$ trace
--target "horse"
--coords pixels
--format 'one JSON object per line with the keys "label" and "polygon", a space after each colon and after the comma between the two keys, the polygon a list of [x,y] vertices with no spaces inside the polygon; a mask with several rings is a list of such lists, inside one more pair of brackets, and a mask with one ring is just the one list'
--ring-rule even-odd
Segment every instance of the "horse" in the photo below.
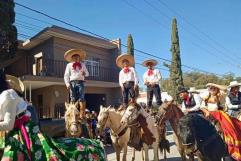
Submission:
{"label": "horse", "polygon": [[130,103],[127,108],[121,120],[121,123],[125,125],[136,125],[136,121],[141,126],[143,134],[141,139],[143,142],[143,146],[145,153],[145,161],[149,161],[148,149],[150,144],[153,148],[154,156],[154,161],[159,161],[158,151],[159,141],[159,134],[158,127],[155,126],[155,122],[154,118],[152,118],[150,114],[145,111],[142,107],[137,104],[133,103]]}
{"label": "horse", "polygon": [[[107,108],[101,106],[100,109],[100,111],[98,117],[97,129],[98,133],[104,132],[102,131],[107,127],[111,129],[111,138],[114,148],[116,152],[116,157],[117,161],[120,161],[120,153],[122,149],[124,149],[123,158],[122,156],[122,161],[126,161],[127,153],[127,144],[129,140],[130,134],[130,129],[128,128],[124,128],[122,133],[122,129],[120,132],[120,134],[117,134],[118,131],[121,127],[120,121],[122,117],[121,113],[116,111],[115,109],[110,107],[110,106]],[[134,159],[134,155],[133,157],[132,161]]]}
{"label": "horse", "polygon": [[[167,120],[169,121],[171,126],[173,130],[173,135],[174,141],[177,146],[179,153],[181,156],[182,161],[186,161],[187,160],[184,146],[183,147],[181,140],[180,142],[180,137],[177,132],[177,128],[179,120],[184,116],[184,115],[180,108],[176,107],[178,106],[176,105],[171,102],[164,102],[160,107],[158,112],[157,114],[158,120],[158,124],[160,128],[164,128],[165,126],[165,124],[164,124]],[[191,160],[194,160],[194,156],[193,154],[189,155],[189,156]]]}
{"label": "horse", "polygon": [[194,153],[198,156],[198,160],[203,161],[221,161],[222,157],[226,157],[227,151],[226,145],[221,137],[216,130],[216,128],[206,119],[204,117],[197,114],[189,114],[184,116],[179,120],[179,123],[177,129],[178,133],[187,153]]}
{"label": "horse", "polygon": [[74,103],[70,102],[70,103],[65,102],[65,109],[66,107],[65,118],[66,133],[66,137],[74,137],[76,138],[81,136],[82,132],[81,124],[79,116],[80,116],[80,114],[78,108],[78,102]]}

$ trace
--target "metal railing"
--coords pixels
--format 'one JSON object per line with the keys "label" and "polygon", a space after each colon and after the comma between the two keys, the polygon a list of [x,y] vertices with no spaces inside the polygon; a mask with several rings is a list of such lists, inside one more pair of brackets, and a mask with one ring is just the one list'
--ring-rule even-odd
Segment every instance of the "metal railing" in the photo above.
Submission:
{"label": "metal railing", "polygon": [[[119,71],[116,69],[109,68],[103,67],[100,65],[96,66],[90,65],[86,65],[87,68],[89,72],[89,77],[86,77],[86,80],[106,81],[109,82],[118,82],[118,75]],[[43,69],[41,72],[37,73],[37,75],[42,76],[48,76],[52,77],[63,78],[64,76],[64,74],[67,63],[66,61],[62,61],[49,59],[44,59],[43,62]]]}

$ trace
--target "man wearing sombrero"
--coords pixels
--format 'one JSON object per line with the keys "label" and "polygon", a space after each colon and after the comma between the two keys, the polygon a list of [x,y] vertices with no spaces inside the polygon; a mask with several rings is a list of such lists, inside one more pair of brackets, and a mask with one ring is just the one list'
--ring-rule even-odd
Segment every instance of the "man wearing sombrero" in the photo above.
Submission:
{"label": "man wearing sombrero", "polygon": [[129,100],[129,93],[132,101],[135,101],[136,95],[137,95],[135,90],[138,88],[138,77],[136,72],[133,66],[134,66],[135,63],[134,58],[132,55],[128,54],[121,54],[123,55],[119,55],[116,60],[116,63],[118,67],[122,68],[122,69],[119,73],[119,83],[121,87],[123,99],[123,105],[125,109],[128,104]]}
{"label": "man wearing sombrero", "polygon": [[71,49],[66,52],[64,56],[65,60],[69,62],[66,67],[65,73],[64,75],[64,79],[67,89],[70,90],[70,97],[72,102],[80,101],[80,114],[82,119],[85,115],[85,102],[84,87],[85,77],[89,77],[89,73],[83,61],[84,60],[86,56],[86,52],[80,49]]}
{"label": "man wearing sombrero", "polygon": [[178,89],[178,94],[180,98],[181,98],[183,102],[182,101],[181,109],[184,114],[193,113],[199,113],[200,111],[201,101],[202,101],[200,96],[199,95],[199,94],[194,87],[193,87],[188,90],[187,88],[183,87],[182,87]]}
{"label": "man wearing sombrero", "polygon": [[157,105],[159,105],[159,107],[162,103],[161,97],[161,93],[160,84],[159,86],[161,79],[161,75],[159,70],[158,69],[154,69],[154,65],[155,67],[157,65],[157,61],[152,59],[151,59],[144,61],[142,64],[143,66],[148,68],[148,70],[144,73],[143,77],[144,83],[147,87],[147,106],[149,109],[153,109],[152,108],[153,95],[155,95]]}
{"label": "man wearing sombrero", "polygon": [[241,92],[239,91],[240,89],[241,83],[239,83],[236,81],[232,81],[228,87],[229,93],[226,98],[226,104],[228,108],[228,113],[232,116],[238,118],[238,115],[241,115]]}

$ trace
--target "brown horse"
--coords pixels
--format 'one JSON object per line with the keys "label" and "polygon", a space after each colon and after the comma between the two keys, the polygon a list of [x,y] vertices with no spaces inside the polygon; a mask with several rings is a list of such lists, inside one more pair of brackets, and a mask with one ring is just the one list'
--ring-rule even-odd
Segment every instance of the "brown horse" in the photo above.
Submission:
{"label": "brown horse", "polygon": [[[177,147],[182,159],[182,161],[186,161],[187,160],[184,146],[182,144],[177,133],[177,129],[178,123],[180,118],[184,116],[184,115],[180,108],[178,108],[175,104],[168,102],[169,103],[164,103],[160,106],[158,114],[157,114],[159,118],[159,123],[160,128],[162,128],[166,125],[164,124],[167,120],[169,121],[174,133],[173,134],[174,140],[177,146]],[[190,158],[192,160],[194,160],[194,155],[191,155]]]}

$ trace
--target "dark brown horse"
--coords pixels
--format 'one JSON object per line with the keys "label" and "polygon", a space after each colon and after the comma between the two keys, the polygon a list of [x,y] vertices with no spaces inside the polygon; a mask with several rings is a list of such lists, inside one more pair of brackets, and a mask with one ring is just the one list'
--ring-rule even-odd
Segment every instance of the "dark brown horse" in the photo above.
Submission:
{"label": "dark brown horse", "polygon": [[[183,147],[181,140],[180,142],[180,138],[177,133],[177,129],[178,123],[181,117],[185,116],[184,115],[180,108],[176,105],[170,102],[166,103],[164,103],[160,106],[159,111],[157,115],[159,119],[158,125],[159,123],[160,128],[162,128],[165,126],[165,122],[168,121],[169,121],[174,133],[173,134],[174,140],[177,146],[177,147],[182,159],[182,161],[186,161],[187,160],[184,146]],[[191,155],[190,158],[192,160],[194,160],[194,155]]]}

